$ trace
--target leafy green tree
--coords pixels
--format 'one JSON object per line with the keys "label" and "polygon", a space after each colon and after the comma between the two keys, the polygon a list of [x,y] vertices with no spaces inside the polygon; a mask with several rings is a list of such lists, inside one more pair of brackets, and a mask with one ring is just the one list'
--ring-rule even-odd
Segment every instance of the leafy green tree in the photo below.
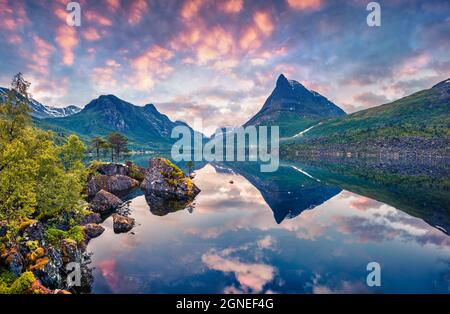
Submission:
{"label": "leafy green tree", "polygon": [[114,156],[116,156],[118,160],[120,158],[120,154],[121,152],[125,152],[128,148],[128,140],[125,136],[118,132],[110,132],[108,136],[108,143],[111,149],[111,155],[112,163],[114,160]]}
{"label": "leafy green tree", "polygon": [[75,135],[69,135],[68,139],[66,144],[60,147],[61,158],[65,166],[66,170],[75,169],[79,169],[82,165],[82,160],[86,153],[86,147],[82,141]]}
{"label": "leafy green tree", "polygon": [[85,179],[86,170],[82,163],[86,149],[80,139],[74,135],[70,136],[65,144],[61,146],[55,146],[53,139],[53,134],[33,127],[29,115],[30,109],[27,101],[29,97],[27,91],[29,85],[20,73],[14,77],[11,90],[0,105],[0,220],[6,220],[11,227],[11,238],[13,239],[20,223],[29,218],[51,218],[60,217],[63,212],[74,212],[81,211],[83,207],[82,190]]}
{"label": "leafy green tree", "polygon": [[91,141],[92,148],[96,151],[97,160],[100,156],[100,150],[105,147],[106,142],[103,138],[99,137],[94,137]]}

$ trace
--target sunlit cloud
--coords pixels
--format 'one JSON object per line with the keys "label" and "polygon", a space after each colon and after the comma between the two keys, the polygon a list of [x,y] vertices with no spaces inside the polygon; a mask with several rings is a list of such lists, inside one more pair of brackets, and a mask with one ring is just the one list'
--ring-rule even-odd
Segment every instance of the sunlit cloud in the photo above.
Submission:
{"label": "sunlit cloud", "polygon": [[61,50],[62,58],[62,63],[65,65],[71,65],[74,63],[75,55],[73,50],[77,46],[79,42],[77,34],[75,28],[67,25],[62,25],[58,27],[55,40],[59,46]]}
{"label": "sunlit cloud", "polygon": [[83,34],[82,32],[84,39],[85,39],[89,41],[96,41],[100,39],[101,37],[99,33],[96,28],[90,27],[83,31]]}
{"label": "sunlit cloud", "polygon": [[322,0],[287,0],[288,5],[292,7],[293,9],[298,10],[310,10],[317,9],[321,6],[322,2]]}
{"label": "sunlit cloud", "polygon": [[[209,268],[227,273],[233,273],[236,279],[239,283],[242,289],[249,292],[260,293],[266,284],[273,280],[276,272],[275,268],[269,265],[261,263],[246,263],[230,256],[230,251],[228,250],[219,251],[211,250],[211,251],[202,255],[202,262],[206,264]],[[230,293],[230,292],[227,288],[225,292]]]}
{"label": "sunlit cloud", "polygon": [[244,2],[243,0],[223,0],[225,1],[220,1],[220,4],[219,4],[223,11],[227,13],[236,13],[240,12],[243,8]]}
{"label": "sunlit cloud", "polygon": [[131,2],[130,9],[129,7],[128,23],[132,25],[135,25],[141,22],[141,21],[147,13],[147,12],[149,8],[148,4],[146,0],[139,0]]}
{"label": "sunlit cloud", "polygon": [[162,79],[166,77],[174,71],[174,68],[167,63],[174,55],[172,51],[156,45],[152,47],[136,58],[130,63],[136,72],[136,77],[132,78],[135,82],[138,89],[145,90],[151,89],[156,84],[158,79]]}
{"label": "sunlit cloud", "polygon": [[204,2],[204,0],[186,0],[188,1],[184,1],[181,13],[182,18],[189,20],[195,17],[198,13],[201,7]]}

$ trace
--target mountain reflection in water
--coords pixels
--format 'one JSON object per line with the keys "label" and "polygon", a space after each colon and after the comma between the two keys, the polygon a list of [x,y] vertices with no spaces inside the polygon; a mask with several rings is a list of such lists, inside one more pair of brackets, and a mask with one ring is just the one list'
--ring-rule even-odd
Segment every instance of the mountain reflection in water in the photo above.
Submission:
{"label": "mountain reflection in water", "polygon": [[[142,194],[131,200],[131,217],[136,219],[137,224],[132,233],[114,234],[110,217],[104,222],[105,234],[91,241],[87,249],[93,252],[94,282],[92,289],[94,293],[336,293],[376,293],[449,292],[450,268],[450,237],[440,230],[431,226],[412,211],[408,214],[387,204],[326,183],[327,174],[297,165],[284,164],[277,173],[260,174],[256,165],[246,164],[209,164],[196,171],[195,183],[202,191],[188,210],[171,210],[155,211]],[[382,287],[366,287],[366,265],[373,261],[380,263],[382,270]]]}

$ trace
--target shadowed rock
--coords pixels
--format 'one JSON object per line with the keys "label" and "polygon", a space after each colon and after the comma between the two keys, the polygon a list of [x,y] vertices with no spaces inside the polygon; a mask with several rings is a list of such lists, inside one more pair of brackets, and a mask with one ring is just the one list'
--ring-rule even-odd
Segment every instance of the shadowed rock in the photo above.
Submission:
{"label": "shadowed rock", "polygon": [[129,231],[134,227],[135,223],[135,219],[117,214],[113,214],[113,228],[115,233],[125,233]]}
{"label": "shadowed rock", "polygon": [[98,193],[102,189],[108,192],[115,194],[120,194],[128,191],[139,186],[139,181],[136,180],[124,175],[108,175],[96,174],[91,176],[89,180],[86,191],[89,197],[92,197]]}
{"label": "shadowed rock", "polygon": [[106,163],[99,165],[97,168],[97,172],[104,175],[120,175],[129,176],[129,171],[127,166],[122,164],[116,163]]}
{"label": "shadowed rock", "polygon": [[104,214],[112,212],[118,209],[123,203],[121,199],[114,195],[104,190],[100,190],[95,196],[91,204],[91,207],[93,211],[100,214]]}
{"label": "shadowed rock", "polygon": [[168,160],[163,158],[153,158],[150,162],[150,167],[146,170],[144,179],[141,185],[141,188],[145,194],[150,194],[162,197],[173,197],[179,200],[192,200],[200,191],[200,190],[189,177],[185,175],[181,169]]}
{"label": "shadowed rock", "polygon": [[84,230],[86,235],[89,239],[91,239],[95,238],[101,235],[105,230],[105,228],[97,224],[91,223],[86,225]]}

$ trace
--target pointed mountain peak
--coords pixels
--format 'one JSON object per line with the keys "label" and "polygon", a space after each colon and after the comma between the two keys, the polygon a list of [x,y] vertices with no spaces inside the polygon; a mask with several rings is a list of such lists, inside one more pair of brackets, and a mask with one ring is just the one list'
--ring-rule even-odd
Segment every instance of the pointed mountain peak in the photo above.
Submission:
{"label": "pointed mountain peak", "polygon": [[290,84],[287,78],[282,74],[281,73],[277,80],[276,85],[277,88],[291,88]]}
{"label": "pointed mountain peak", "polygon": [[302,84],[297,81],[287,79],[285,75],[281,73],[277,80],[276,87],[276,89],[281,90],[291,91],[295,89],[299,91],[305,92],[307,91],[309,92]]}

